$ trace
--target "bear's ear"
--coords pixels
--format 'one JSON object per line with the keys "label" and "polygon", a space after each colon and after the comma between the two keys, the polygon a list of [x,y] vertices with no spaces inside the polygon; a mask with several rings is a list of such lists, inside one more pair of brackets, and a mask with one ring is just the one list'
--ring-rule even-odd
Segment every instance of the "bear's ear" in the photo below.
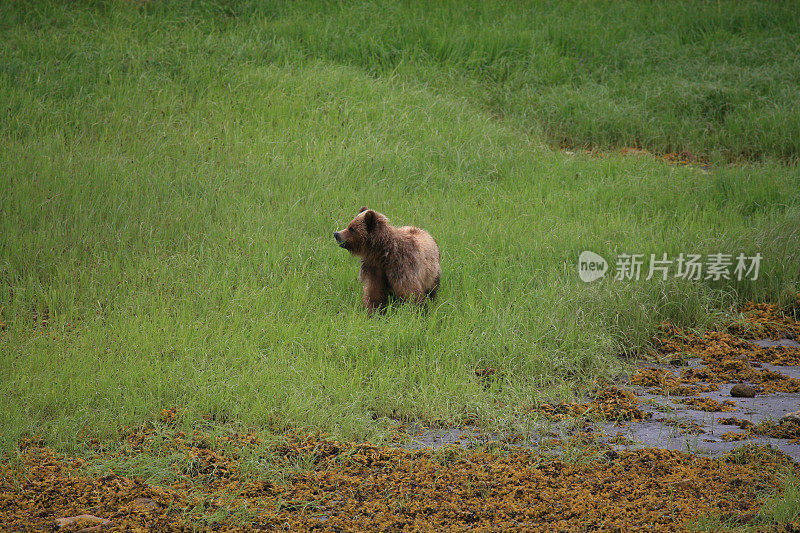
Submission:
{"label": "bear's ear", "polygon": [[369,209],[365,206],[362,206],[359,211],[359,214],[363,212],[368,210]]}
{"label": "bear's ear", "polygon": [[375,212],[371,210],[367,210],[364,215],[364,220],[366,229],[369,233],[375,228],[377,221],[377,216]]}

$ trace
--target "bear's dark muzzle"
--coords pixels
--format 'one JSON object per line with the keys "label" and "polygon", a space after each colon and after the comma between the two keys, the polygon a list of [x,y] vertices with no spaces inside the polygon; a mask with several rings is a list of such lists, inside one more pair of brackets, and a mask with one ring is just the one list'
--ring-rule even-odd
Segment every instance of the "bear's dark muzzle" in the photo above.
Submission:
{"label": "bear's dark muzzle", "polygon": [[341,246],[344,244],[344,240],[339,232],[334,232],[333,234],[334,238],[339,245]]}

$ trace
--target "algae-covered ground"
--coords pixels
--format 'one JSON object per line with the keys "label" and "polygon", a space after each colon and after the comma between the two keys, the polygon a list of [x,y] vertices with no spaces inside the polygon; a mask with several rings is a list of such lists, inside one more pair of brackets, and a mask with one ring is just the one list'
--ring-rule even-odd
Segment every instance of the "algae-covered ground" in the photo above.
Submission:
{"label": "algae-covered ground", "polygon": [[[566,462],[527,451],[411,452],[363,444],[343,444],[314,437],[289,434],[270,445],[250,435],[214,435],[177,433],[158,426],[126,435],[127,449],[109,458],[116,467],[145,450],[158,455],[152,462],[171,456],[178,457],[170,485],[162,486],[110,470],[87,476],[85,459],[63,458],[29,443],[18,452],[13,466],[2,465],[2,481],[3,525],[17,531],[55,524],[55,518],[89,514],[78,527],[89,527],[101,517],[120,530],[147,531],[188,531],[193,529],[324,531],[462,531],[547,531],[612,530],[682,531],[701,525],[697,516],[714,516],[718,523],[774,526],[770,515],[761,513],[765,493],[783,484],[787,476],[797,476],[797,466],[786,458],[763,448],[747,448],[719,459],[702,458],[674,451],[649,450],[597,453],[584,462]],[[265,454],[271,466],[294,468],[287,484],[259,477],[248,458]]]}
{"label": "algae-covered ground", "polygon": [[[725,414],[716,428],[739,426],[744,432],[717,430],[701,418],[684,424],[687,410],[652,408],[654,397],[664,404],[671,396],[699,400],[706,392],[726,390],[728,384],[752,383],[759,400],[786,393],[800,400],[800,380],[774,370],[798,370],[800,345],[762,347],[746,339],[765,336],[783,339],[800,334],[800,324],[769,305],[757,304],[742,308],[744,319],[698,336],[665,324],[650,365],[633,374],[630,385],[601,383],[586,401],[533,405],[545,420],[534,435],[490,434],[472,426],[432,428],[399,424],[386,445],[338,441],[329,435],[288,427],[278,420],[256,430],[237,432],[207,416],[184,431],[186,411],[165,408],[154,422],[134,427],[121,427],[114,438],[85,440],[78,454],[57,454],[41,440],[23,438],[0,464],[0,507],[5,527],[14,530],[55,529],[60,521],[70,520],[60,530],[78,531],[93,527],[132,531],[251,530],[338,531],[586,531],[794,531],[800,526],[797,482],[800,415],[773,419],[769,413],[756,423]],[[687,408],[703,415],[753,408],[729,401],[692,404]],[[655,437],[639,427],[653,423],[672,428]],[[731,446],[687,446],[699,440]],[[759,369],[767,360],[777,364],[771,369]],[[698,358],[703,365],[680,364]]]}
{"label": "algae-covered ground", "polygon": [[[588,471],[630,467],[631,475],[653,480],[658,502],[674,502],[665,529],[704,516],[718,524],[769,527],[794,512],[793,466],[771,468],[763,482],[750,477],[751,459],[784,465],[785,457],[761,450],[730,460],[618,447],[633,434],[585,437],[558,424],[605,423],[616,407],[653,414],[640,395],[669,391],[668,409],[716,408],[735,380],[751,382],[761,393],[792,394],[793,381],[762,373],[796,361],[749,342],[773,337],[753,330],[755,310],[789,323],[796,318],[800,260],[800,191],[796,164],[800,150],[800,23],[795,2],[328,2],[323,1],[0,2],[0,440],[5,522],[36,527],[73,514],[101,515],[123,528],[136,491],[158,503],[141,527],[257,524],[372,529],[379,512],[396,513],[394,529],[439,528],[451,502],[480,500],[452,511],[450,527],[539,527],[532,495],[552,476],[552,502]],[[423,309],[395,304],[382,316],[368,317],[361,307],[357,264],[331,238],[364,205],[431,232],[442,250],[442,283],[437,300]],[[345,456],[371,453],[397,465],[441,465],[440,451],[384,451],[425,428],[490,435],[519,448],[462,452],[450,483],[399,487],[381,477],[385,492],[369,489],[370,511],[353,511],[365,488],[314,500],[309,475],[338,486],[379,475],[361,462],[334,472]],[[223,463],[230,473],[242,465],[269,480],[271,495],[224,505],[206,463],[176,441],[221,437],[308,440],[312,448],[342,443],[325,463],[262,443],[255,454],[243,442]],[[600,476],[584,529],[626,529],[622,502],[639,496],[618,493]],[[678,275],[693,254],[706,262],[730,256],[729,275]],[[588,250],[609,261],[607,276],[588,284],[579,277],[579,256]],[[722,411],[745,441],[783,431]],[[493,486],[486,475],[505,460],[519,476],[521,505],[507,481]],[[543,422],[555,424],[569,443],[523,447],[540,436]],[[645,262],[641,276],[618,276],[617,258],[640,254]],[[701,486],[682,482],[689,463],[704,472]],[[732,479],[740,479],[743,507],[730,510]],[[738,257],[760,258],[759,271],[736,271]],[[159,442],[156,451],[140,454],[132,435]],[[648,277],[648,265],[668,256],[670,271]],[[435,495],[428,519],[414,491]],[[716,489],[706,469],[728,468]],[[647,505],[631,505],[641,525]],[[697,388],[682,404],[673,393]],[[570,475],[535,469],[551,463]],[[108,489],[127,486],[115,500]]]}

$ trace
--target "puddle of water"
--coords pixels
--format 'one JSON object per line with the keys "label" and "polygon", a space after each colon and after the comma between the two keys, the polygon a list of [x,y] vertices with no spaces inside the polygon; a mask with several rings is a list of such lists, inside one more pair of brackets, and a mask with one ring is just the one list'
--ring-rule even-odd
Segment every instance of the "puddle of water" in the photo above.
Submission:
{"label": "puddle of water", "polygon": [[764,339],[760,340],[751,341],[751,342],[761,347],[772,347],[776,346],[785,347],[791,347],[796,348],[800,347],[800,343],[794,340],[790,339],[780,339],[776,340],[768,339]]}
{"label": "puddle of water", "polygon": [[[736,404],[735,410],[724,412],[708,412],[695,410],[674,401],[680,398],[648,394],[639,387],[634,387],[635,393],[645,401],[652,400],[639,408],[654,415],[650,419],[632,422],[624,429],[609,423],[600,425],[609,437],[621,433],[636,444],[631,446],[615,446],[621,448],[643,447],[687,451],[704,455],[717,456],[747,443],[768,444],[785,452],[796,461],[800,461],[800,445],[790,444],[788,440],[754,436],[746,440],[727,442],[722,440],[722,435],[731,432],[743,432],[737,426],[723,425],[716,420],[721,417],[745,418],[756,424],[765,420],[778,420],[785,415],[800,409],[800,393],[773,393],[752,398],[734,398],[729,395],[731,384],[720,384],[720,390],[700,394],[701,397],[711,398],[721,403],[728,400]],[[703,433],[693,434],[690,428],[699,428]]]}
{"label": "puddle of water", "polygon": [[[721,383],[717,391],[705,392],[698,395],[721,402],[730,401],[735,404],[735,410],[724,412],[708,412],[696,410],[674,401],[683,398],[649,394],[644,387],[633,386],[629,387],[641,399],[640,410],[653,414],[652,418],[619,425],[611,423],[597,423],[593,427],[600,434],[605,434],[599,440],[610,444],[616,449],[657,448],[713,456],[721,455],[745,444],[754,443],[769,445],[784,452],[796,461],[800,461],[800,444],[791,444],[788,440],[757,436],[739,441],[726,442],[721,438],[724,433],[744,431],[735,426],[721,424],[716,420],[721,417],[733,417],[749,420],[756,424],[766,420],[778,421],[786,414],[800,410],[800,394],[779,392],[757,395],[753,398],[737,398],[729,396],[733,384]],[[473,447],[504,439],[504,435],[484,433],[473,427],[430,428],[419,426],[407,430],[412,440],[403,447],[410,449],[436,449],[447,446]],[[542,423],[541,436],[530,437],[518,446],[536,448],[545,436],[556,434],[565,437],[575,433],[566,423]],[[761,363],[758,368],[776,371],[793,378],[800,378],[800,366],[783,366]],[[800,343],[790,339],[766,340],[751,341],[762,347],[779,346],[800,347]],[[640,363],[639,368],[658,368],[674,373],[680,372],[674,366],[651,363]],[[620,435],[633,444],[616,444],[611,440]],[[702,366],[702,359],[691,359],[686,362],[691,367]]]}
{"label": "puddle of water", "polygon": [[482,432],[478,428],[467,426],[459,426],[439,428],[431,428],[423,426],[410,426],[407,430],[410,440],[401,447],[411,450],[437,449],[449,446],[455,446],[466,448],[481,446],[493,441],[499,441],[502,437],[496,434]]}

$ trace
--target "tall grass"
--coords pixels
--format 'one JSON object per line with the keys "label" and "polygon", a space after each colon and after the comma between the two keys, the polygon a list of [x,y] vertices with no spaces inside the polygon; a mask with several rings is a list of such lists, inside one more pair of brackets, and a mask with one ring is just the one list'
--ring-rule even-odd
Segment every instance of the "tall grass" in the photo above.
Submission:
{"label": "tall grass", "polygon": [[[181,65],[191,58],[214,59],[217,73],[244,66],[291,65],[314,60],[355,67],[374,77],[396,77],[468,100],[540,136],[550,143],[584,147],[638,146],[659,152],[683,152],[726,160],[796,159],[800,146],[800,19],[795,2],[726,1],[620,2],[502,2],[448,0],[443,2],[282,2],[250,1],[147,2],[137,6],[121,6],[112,1],[81,7],[52,3],[1,7],[8,37],[31,32],[77,43],[88,32],[99,30],[108,36],[99,49],[81,47],[66,58],[66,50],[53,54],[68,71],[51,96],[72,91],[109,72],[96,61],[109,47],[134,45],[117,56],[123,74],[144,70],[151,76],[188,79]],[[29,73],[31,39],[24,48],[8,58],[7,70],[12,76]],[[85,63],[75,70],[73,61]]]}
{"label": "tall grass", "polygon": [[[518,426],[531,402],[599,377],[612,377],[624,369],[618,355],[637,351],[662,319],[698,327],[739,298],[781,299],[797,288],[800,223],[796,168],[771,159],[756,166],[717,167],[711,172],[669,166],[647,158],[569,156],[549,150],[541,133],[555,127],[528,99],[533,89],[519,81],[542,70],[531,58],[554,53],[543,65],[559,70],[561,48],[542,44],[543,34],[587,43],[604,42],[602,24],[575,36],[565,29],[604,11],[593,4],[512,7],[491,3],[428,6],[405,4],[239,4],[154,2],[146,4],[3,4],[0,8],[0,192],[0,396],[0,437],[6,447],[24,434],[41,434],[53,444],[69,445],[82,435],[101,435],[153,416],[162,408],[182,406],[189,415],[257,425],[272,421],[316,425],[348,437],[379,437],[388,417]],[[371,319],[360,308],[356,261],[334,245],[331,232],[347,223],[361,205],[373,206],[396,223],[419,225],[434,234],[444,254],[440,298],[425,311],[403,305]],[[618,253],[763,253],[760,280],[736,283],[578,281],[577,256],[587,248],[611,259]],[[760,16],[740,29],[739,46],[763,55],[776,70],[790,64],[791,26],[780,5],[734,4],[718,13],[703,4],[710,29],[741,12]],[[699,23],[657,12],[646,17],[631,3],[607,38],[644,38],[671,16],[684,33]],[[606,63],[639,99],[651,74],[598,53],[593,70]],[[739,148],[691,128],[670,133],[689,147],[698,142],[719,153]],[[771,157],[783,157],[797,137],[765,135],[752,145]],[[792,90],[766,75],[760,89],[781,106],[797,103]],[[613,128],[616,138],[585,137],[598,145],[627,142],[628,118]],[[488,385],[474,375],[476,366],[495,366],[499,376]],[[788,33],[770,32],[782,45],[763,49],[768,22]],[[585,84],[572,82],[576,99],[592,95],[590,75]],[[666,45],[642,57],[682,53]],[[673,108],[662,113],[676,125],[685,119]],[[705,58],[685,59],[699,70],[709,67]],[[536,9],[544,9],[554,24],[539,23]],[[761,123],[748,121],[747,132],[758,137]],[[592,112],[584,120],[608,120],[607,112]],[[650,141],[672,150],[660,133]],[[723,78],[738,88],[742,80],[734,75]],[[492,74],[507,63],[509,75]]]}

